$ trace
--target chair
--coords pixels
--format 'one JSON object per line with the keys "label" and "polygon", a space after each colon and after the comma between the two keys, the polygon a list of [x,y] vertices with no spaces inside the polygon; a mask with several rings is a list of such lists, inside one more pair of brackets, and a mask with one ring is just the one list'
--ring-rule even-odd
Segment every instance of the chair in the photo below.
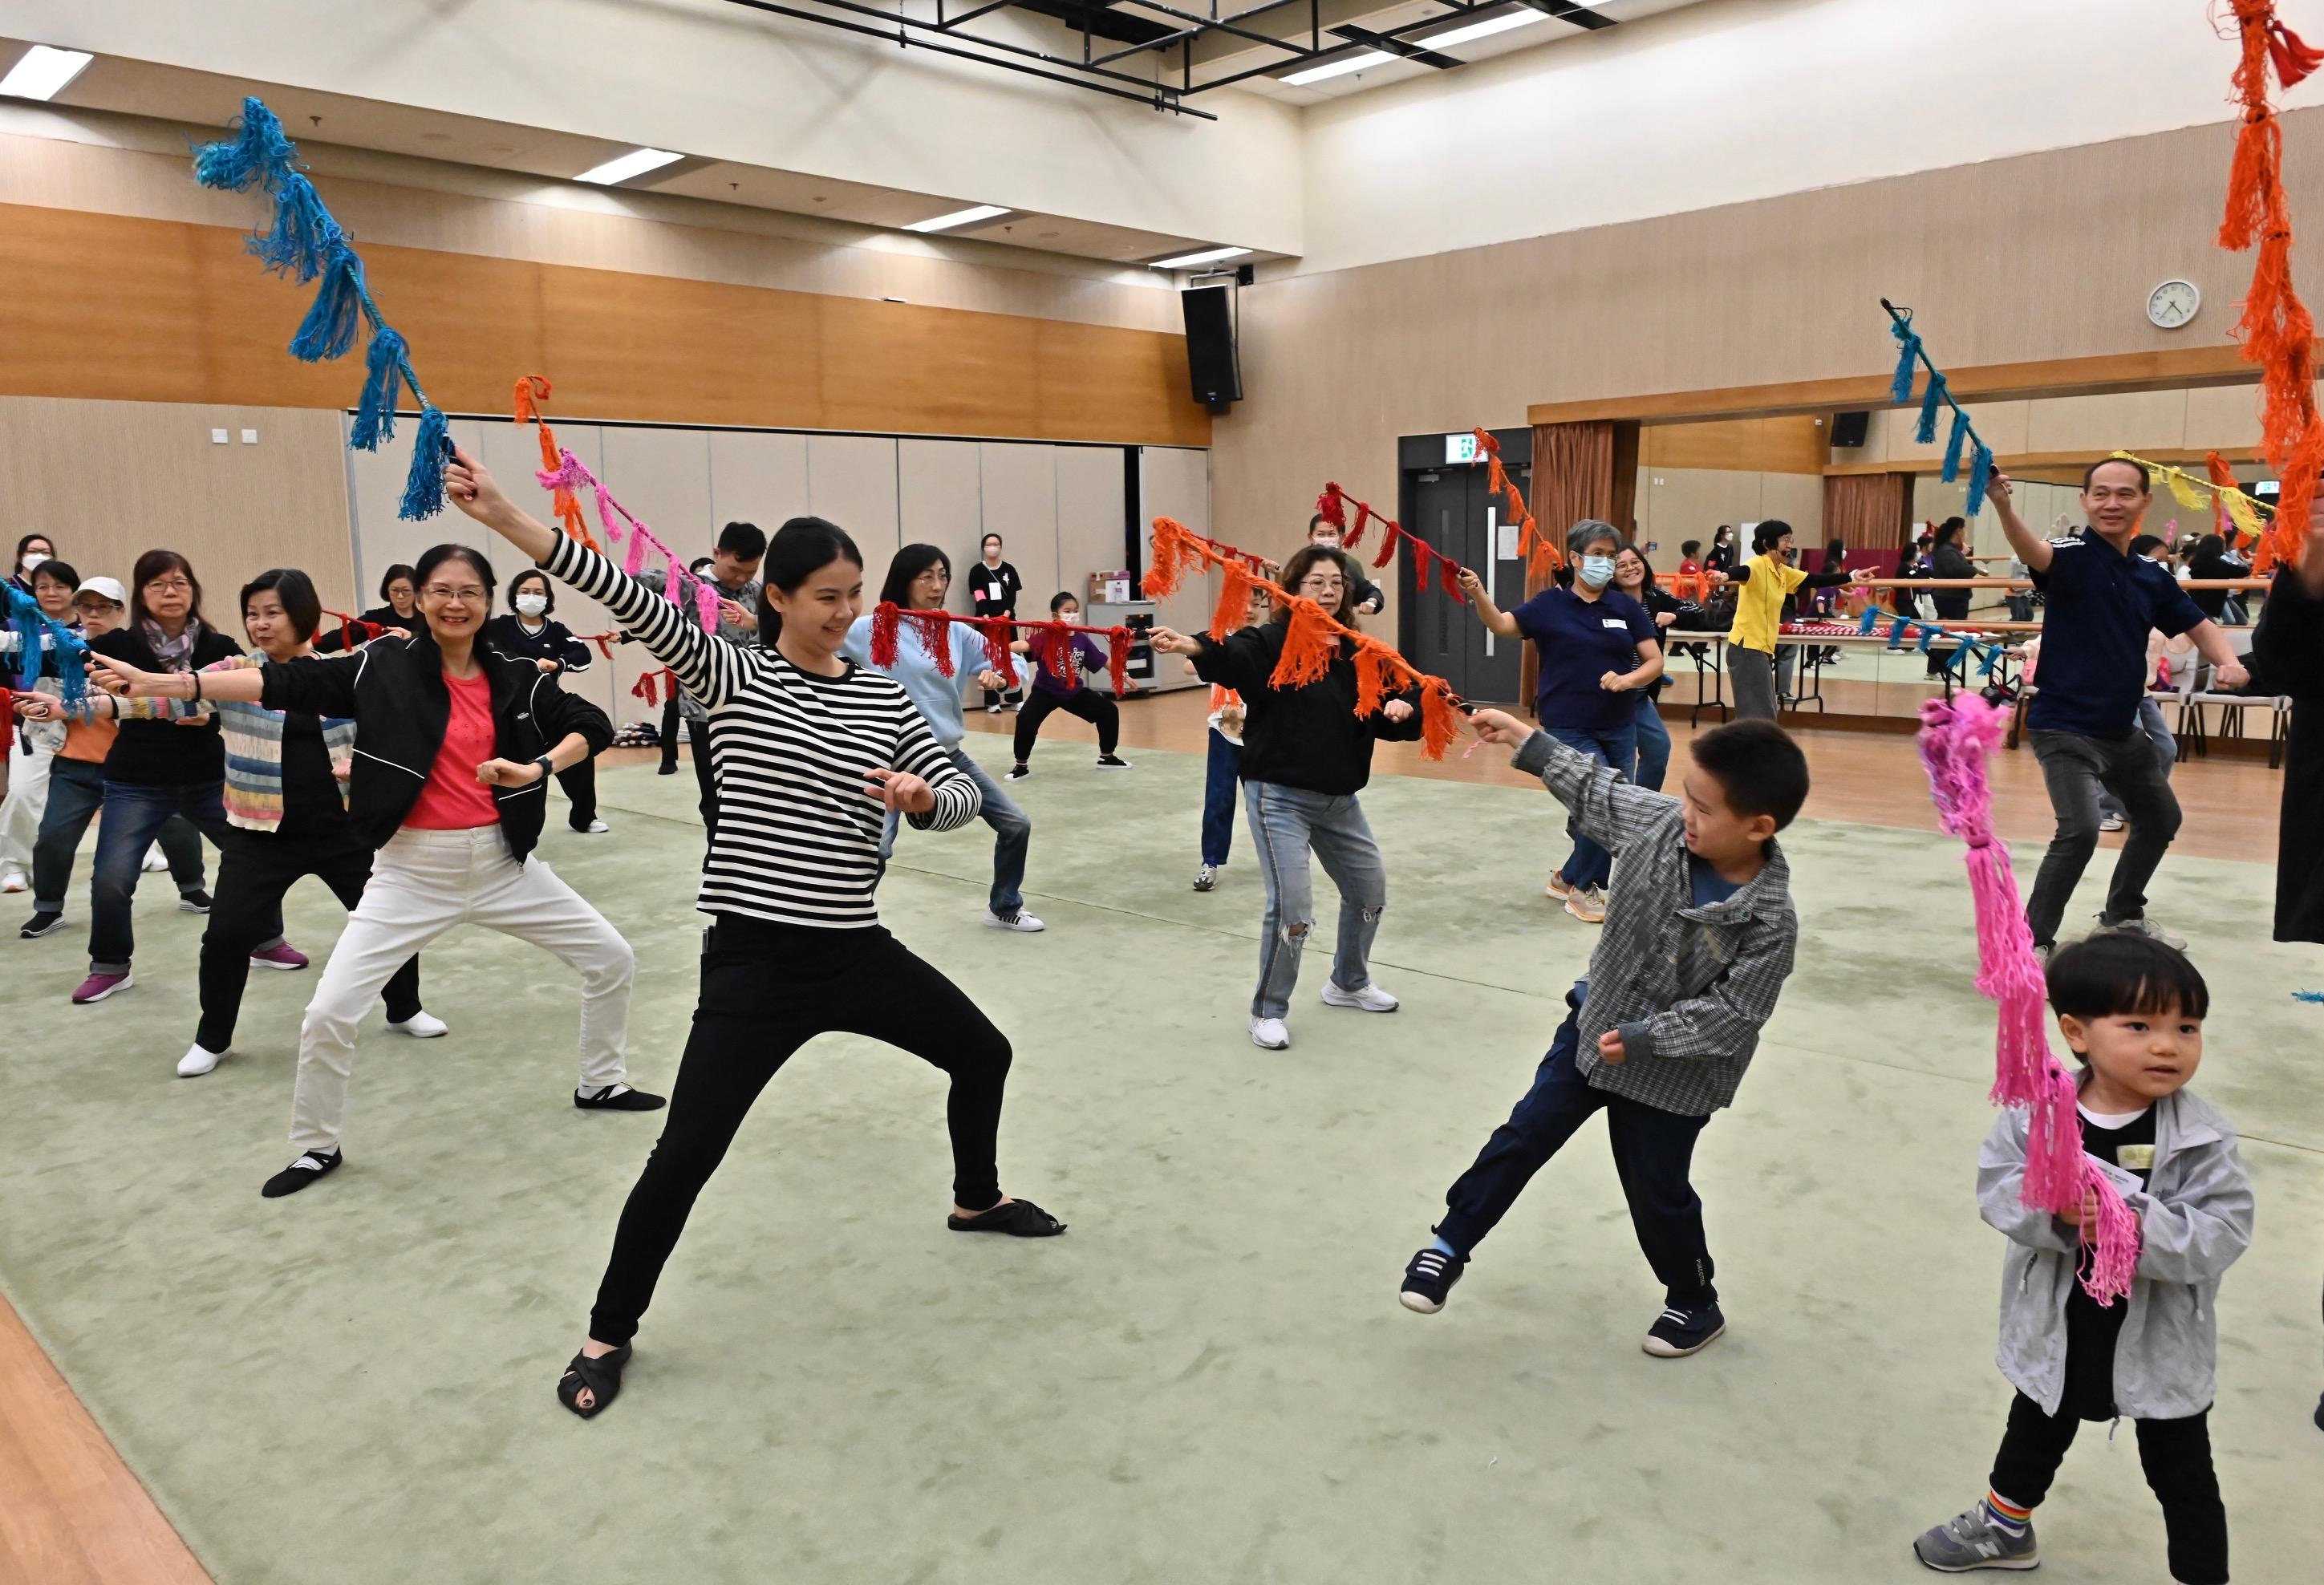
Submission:
{"label": "chair", "polygon": [[[2191,744],[2193,753],[2207,757],[2209,736],[2203,706],[2215,705],[2220,710],[2219,738],[2241,741],[2245,736],[2243,711],[2258,706],[2271,710],[2269,768],[2281,768],[2282,734],[2288,728],[2289,698],[2285,697],[2215,691],[2209,687],[2214,668],[2191,652],[2170,658],[2175,680],[2180,681],[2178,725],[2174,733],[2183,759]],[[2251,653],[2253,628],[2223,628],[2239,659]]]}

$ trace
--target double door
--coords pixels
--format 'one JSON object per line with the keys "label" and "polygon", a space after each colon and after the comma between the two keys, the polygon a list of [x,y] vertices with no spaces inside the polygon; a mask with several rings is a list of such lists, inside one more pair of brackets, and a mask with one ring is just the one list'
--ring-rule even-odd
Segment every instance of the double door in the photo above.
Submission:
{"label": "double door", "polygon": [[[1496,604],[1505,612],[1524,602],[1526,578],[1517,524],[1507,521],[1507,498],[1488,490],[1488,469],[1472,465],[1450,465],[1406,472],[1406,530],[1483,578]],[[1411,556],[1406,555],[1399,568],[1400,649],[1415,664],[1446,679],[1463,698],[1481,703],[1517,703],[1523,640],[1499,637],[1485,627],[1471,604],[1435,587],[1419,590]],[[1529,465],[1520,463],[1508,470],[1520,490],[1530,495]]]}

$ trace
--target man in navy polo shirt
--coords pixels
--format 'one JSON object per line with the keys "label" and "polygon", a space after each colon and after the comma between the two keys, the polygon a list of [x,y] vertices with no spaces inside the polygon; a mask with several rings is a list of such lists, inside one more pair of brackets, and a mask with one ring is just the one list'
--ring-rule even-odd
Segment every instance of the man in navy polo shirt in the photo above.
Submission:
{"label": "man in navy polo shirt", "polygon": [[2138,727],[2138,707],[2145,688],[2148,631],[2190,635],[2227,689],[2248,680],[2224,633],[2198,609],[2168,572],[2126,552],[2151,499],[2151,482],[2142,464],[2109,458],[2087,469],[2080,500],[2089,525],[2078,536],[2049,541],[2036,536],[2015,512],[2006,475],[1994,475],[1987,487],[2012,548],[2046,594],[2040,669],[2025,723],[2058,822],[2026,908],[2034,946],[2045,954],[2053,944],[2067,902],[2098,844],[2100,788],[2113,794],[2127,814],[2129,827],[2099,918],[2099,928],[2146,934],[2182,950],[2186,944],[2144,917],[2145,889],[2180,825],[2181,812],[2153,743]]}

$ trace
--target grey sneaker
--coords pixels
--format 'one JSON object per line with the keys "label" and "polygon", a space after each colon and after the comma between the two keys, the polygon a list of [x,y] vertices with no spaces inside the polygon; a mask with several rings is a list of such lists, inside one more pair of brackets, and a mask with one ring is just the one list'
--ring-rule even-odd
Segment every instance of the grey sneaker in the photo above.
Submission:
{"label": "grey sneaker", "polygon": [[2184,952],[2188,945],[2187,940],[2162,927],[2147,917],[2108,922],[2102,913],[2098,921],[2097,934],[2112,933],[2144,935],[2157,941],[2176,951]]}
{"label": "grey sneaker", "polygon": [[2030,1571],[2040,1565],[2034,1528],[2029,1524],[2023,1536],[2014,1536],[1990,1522],[1981,1504],[1921,1534],[1913,1544],[1915,1555],[1923,1565],[1939,1571],[1961,1572],[1983,1570]]}

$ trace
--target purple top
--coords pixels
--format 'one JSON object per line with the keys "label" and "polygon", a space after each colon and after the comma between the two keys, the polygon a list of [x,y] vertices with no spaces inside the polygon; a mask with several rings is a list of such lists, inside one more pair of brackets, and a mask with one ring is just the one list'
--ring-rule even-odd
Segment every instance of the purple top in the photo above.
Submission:
{"label": "purple top", "polygon": [[[1071,697],[1083,687],[1078,675],[1070,680],[1061,680],[1042,659],[1048,635],[1036,633],[1025,660],[1033,672],[1033,687],[1060,698]],[[1109,664],[1109,655],[1086,634],[1070,634],[1074,656],[1082,670],[1094,672],[1105,670]]]}

